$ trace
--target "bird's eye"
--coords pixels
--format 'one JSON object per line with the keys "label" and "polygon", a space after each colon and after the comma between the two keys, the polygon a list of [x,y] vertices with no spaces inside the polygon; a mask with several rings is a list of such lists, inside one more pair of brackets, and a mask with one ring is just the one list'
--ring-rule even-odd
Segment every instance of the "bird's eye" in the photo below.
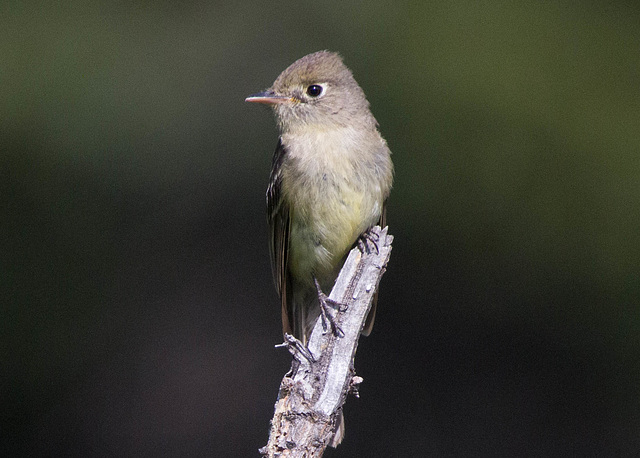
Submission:
{"label": "bird's eye", "polygon": [[308,86],[306,91],[308,95],[315,98],[321,95],[323,91],[323,87],[320,85],[315,84],[313,85]]}

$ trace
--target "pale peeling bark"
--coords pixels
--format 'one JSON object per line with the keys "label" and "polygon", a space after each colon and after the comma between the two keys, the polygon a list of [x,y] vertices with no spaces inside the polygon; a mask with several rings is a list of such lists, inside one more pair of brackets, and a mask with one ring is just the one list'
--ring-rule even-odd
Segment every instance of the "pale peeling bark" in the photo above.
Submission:
{"label": "pale peeling bark", "polygon": [[269,441],[259,452],[264,456],[272,458],[297,457],[303,458],[321,457],[329,444],[335,446],[334,435],[341,419],[342,407],[349,392],[357,394],[357,388],[362,379],[354,375],[354,360],[359,338],[372,303],[373,298],[390,256],[393,237],[387,234],[387,229],[376,226],[370,232],[373,239],[377,239],[377,249],[369,242],[369,253],[364,253],[357,247],[351,250],[329,297],[345,306],[345,310],[334,313],[335,321],[343,333],[332,333],[328,324],[324,331],[321,316],[317,321],[306,348],[293,337],[287,335],[285,343],[293,355],[292,369],[282,380],[272,420]]}

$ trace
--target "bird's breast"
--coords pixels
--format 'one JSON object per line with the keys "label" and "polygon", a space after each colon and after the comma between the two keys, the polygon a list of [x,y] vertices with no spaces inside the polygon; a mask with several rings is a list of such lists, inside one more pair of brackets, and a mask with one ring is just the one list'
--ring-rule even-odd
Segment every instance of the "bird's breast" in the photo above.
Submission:
{"label": "bird's breast", "polygon": [[309,132],[305,135],[282,135],[287,152],[282,171],[282,184],[283,196],[290,210],[291,222],[289,266],[293,273],[303,278],[309,278],[313,275],[320,276],[333,271],[359,236],[379,219],[384,198],[383,182],[381,177],[377,176],[371,163],[373,152],[366,150],[366,142],[358,142],[357,137],[350,132],[338,128],[334,131]]}

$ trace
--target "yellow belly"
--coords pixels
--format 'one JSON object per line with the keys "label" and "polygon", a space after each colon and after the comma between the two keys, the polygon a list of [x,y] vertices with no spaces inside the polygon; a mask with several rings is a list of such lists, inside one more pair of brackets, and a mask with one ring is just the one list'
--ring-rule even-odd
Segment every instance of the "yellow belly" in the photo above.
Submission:
{"label": "yellow belly", "polygon": [[378,221],[383,204],[362,191],[354,189],[347,184],[335,182],[313,189],[300,190],[292,200],[290,207],[291,222],[289,262],[290,271],[300,281],[310,283],[314,275],[323,283],[327,277],[335,276],[344,256],[362,233]]}

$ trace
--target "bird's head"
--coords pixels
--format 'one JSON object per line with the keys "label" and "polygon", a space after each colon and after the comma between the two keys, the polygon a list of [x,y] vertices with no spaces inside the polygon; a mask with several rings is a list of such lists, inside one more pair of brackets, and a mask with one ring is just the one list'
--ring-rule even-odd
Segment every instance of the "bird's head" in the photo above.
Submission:
{"label": "bird's head", "polygon": [[355,80],[350,70],[346,67],[338,54],[327,51],[320,51],[306,56],[296,61],[280,74],[269,90],[246,97],[247,102],[270,104],[274,109],[281,132],[289,132],[310,126],[316,129],[327,129],[348,126],[361,123],[368,127],[375,126],[376,122],[369,110],[369,104],[362,90]]}

